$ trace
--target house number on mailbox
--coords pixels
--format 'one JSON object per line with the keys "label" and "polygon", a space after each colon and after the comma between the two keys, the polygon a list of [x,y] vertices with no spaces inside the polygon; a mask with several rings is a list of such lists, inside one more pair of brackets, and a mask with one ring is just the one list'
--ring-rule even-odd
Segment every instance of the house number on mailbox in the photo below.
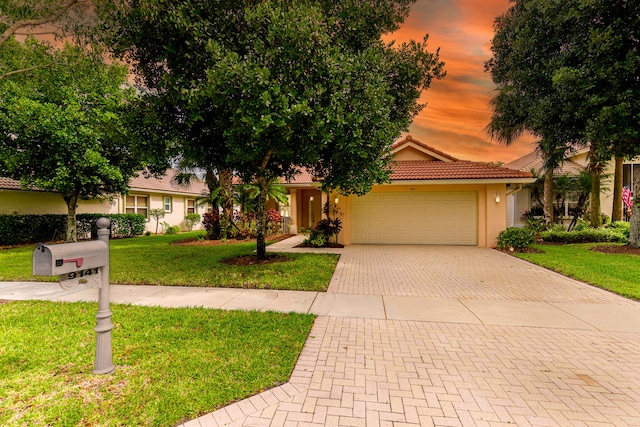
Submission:
{"label": "house number on mailbox", "polygon": [[82,284],[93,288],[101,286],[101,269],[97,267],[74,272],[70,272],[59,276],[60,282],[60,286],[65,289],[68,289],[76,286]]}
{"label": "house number on mailbox", "polygon": [[92,275],[99,274],[99,268],[90,268],[92,269],[88,269],[76,272],[71,272],[62,276],[65,276],[67,280],[72,280],[74,279]]}

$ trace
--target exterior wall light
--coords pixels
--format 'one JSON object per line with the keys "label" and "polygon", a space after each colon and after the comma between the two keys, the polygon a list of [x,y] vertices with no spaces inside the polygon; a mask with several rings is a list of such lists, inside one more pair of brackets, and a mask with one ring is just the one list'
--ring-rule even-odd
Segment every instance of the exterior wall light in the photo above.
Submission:
{"label": "exterior wall light", "polygon": [[499,203],[501,199],[500,194],[499,192],[495,192],[494,194],[494,198],[496,203]]}

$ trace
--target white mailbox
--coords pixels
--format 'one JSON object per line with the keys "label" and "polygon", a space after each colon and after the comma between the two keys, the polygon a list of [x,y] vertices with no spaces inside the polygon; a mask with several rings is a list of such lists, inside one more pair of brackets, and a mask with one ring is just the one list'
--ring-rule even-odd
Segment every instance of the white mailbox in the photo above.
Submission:
{"label": "white mailbox", "polygon": [[99,240],[82,242],[57,244],[53,245],[39,244],[34,251],[33,256],[33,275],[48,276],[65,275],[69,273],[77,272],[99,268],[107,265],[109,257],[109,250],[107,244]]}

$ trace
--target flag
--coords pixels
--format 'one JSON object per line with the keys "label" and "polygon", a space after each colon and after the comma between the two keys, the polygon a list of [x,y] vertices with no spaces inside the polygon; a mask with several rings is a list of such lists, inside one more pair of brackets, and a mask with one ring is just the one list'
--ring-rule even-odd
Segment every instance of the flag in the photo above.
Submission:
{"label": "flag", "polygon": [[626,208],[630,208],[632,205],[632,200],[630,188],[626,185],[623,189],[622,194],[622,201],[624,205]]}

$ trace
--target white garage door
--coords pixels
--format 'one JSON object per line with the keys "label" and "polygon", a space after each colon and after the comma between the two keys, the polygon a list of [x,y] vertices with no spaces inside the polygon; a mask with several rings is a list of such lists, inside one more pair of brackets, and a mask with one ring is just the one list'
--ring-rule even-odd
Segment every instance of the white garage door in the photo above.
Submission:
{"label": "white garage door", "polygon": [[351,200],[351,239],[353,244],[393,244],[476,245],[478,231],[477,192],[462,192],[372,193]]}

